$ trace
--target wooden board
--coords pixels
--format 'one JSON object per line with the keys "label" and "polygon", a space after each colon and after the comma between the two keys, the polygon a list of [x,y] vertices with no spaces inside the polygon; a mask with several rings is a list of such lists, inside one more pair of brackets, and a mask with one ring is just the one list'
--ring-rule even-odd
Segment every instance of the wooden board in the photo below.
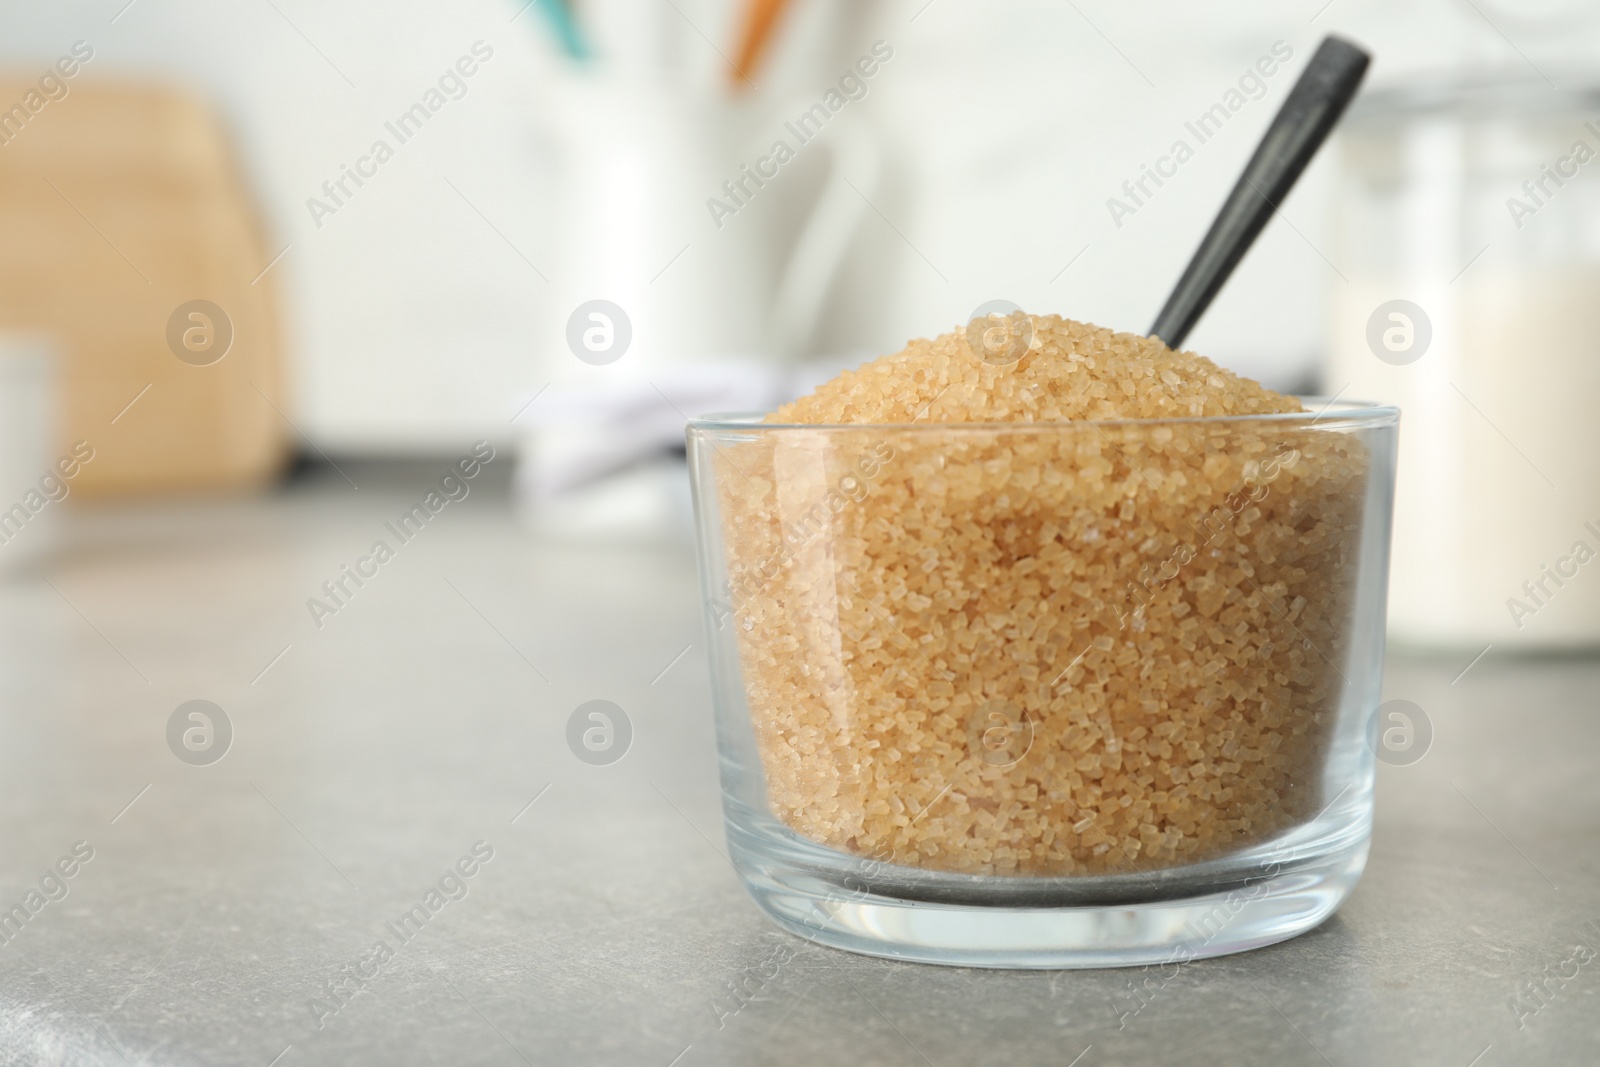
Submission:
{"label": "wooden board", "polygon": [[[62,361],[61,449],[86,439],[96,451],[73,485],[84,496],[261,484],[279,471],[287,452],[275,272],[259,275],[280,249],[269,249],[221,126],[205,106],[181,92],[155,87],[84,84],[79,76],[65,99],[48,102],[0,149],[0,329],[47,333],[55,337]],[[233,344],[219,361],[200,367],[177,357],[168,342],[168,324],[178,307],[198,299],[221,307],[233,326]],[[31,84],[0,81],[0,111],[23,99]]]}

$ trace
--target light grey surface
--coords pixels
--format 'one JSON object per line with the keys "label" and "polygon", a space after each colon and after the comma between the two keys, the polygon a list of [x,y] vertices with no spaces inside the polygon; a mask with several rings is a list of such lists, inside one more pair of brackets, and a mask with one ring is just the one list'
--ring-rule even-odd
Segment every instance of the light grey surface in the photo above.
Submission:
{"label": "light grey surface", "polygon": [[[888,963],[803,944],[765,923],[725,861],[694,567],[685,548],[541,547],[517,532],[488,480],[445,510],[318,630],[305,603],[342,564],[353,562],[444,470],[396,474],[347,469],[361,491],[330,474],[268,499],[94,508],[72,518],[67,549],[40,572],[0,583],[0,907],[19,901],[77,840],[91,842],[95,857],[0,952],[0,1062],[8,1064],[455,1064],[1078,1064],[1592,1064],[1600,1060],[1600,958],[1580,966],[1520,1028],[1510,999],[1585,946],[1600,947],[1599,663],[1592,659],[1511,660],[1492,651],[1452,685],[1471,655],[1391,660],[1385,695],[1415,700],[1434,722],[1433,750],[1413,767],[1380,767],[1377,830],[1367,876],[1338,917],[1293,942],[1177,971],[985,972]],[[223,707],[235,726],[231,751],[211,767],[183,764],[166,747],[166,721],[178,704],[202,697]],[[612,767],[580,763],[564,741],[569,713],[595,697],[615,701],[633,719],[633,748]],[[479,839],[495,855],[413,940],[402,944],[387,928]],[[386,968],[320,1029],[310,1002],[381,937],[396,951]],[[730,984],[777,968],[739,1011]],[[1143,1008],[1128,987],[1149,979]]]}

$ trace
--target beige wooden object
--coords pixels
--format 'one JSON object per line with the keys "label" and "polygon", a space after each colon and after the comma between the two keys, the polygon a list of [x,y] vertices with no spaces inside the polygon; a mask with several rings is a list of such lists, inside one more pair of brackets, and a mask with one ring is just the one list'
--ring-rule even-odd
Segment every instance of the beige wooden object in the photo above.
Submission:
{"label": "beige wooden object", "polygon": [[[208,109],[188,95],[163,88],[88,84],[79,75],[66,98],[47,103],[0,146],[0,327],[54,334],[61,356],[62,450],[82,439],[96,450],[72,485],[84,496],[261,484],[280,468],[286,452],[278,306],[273,271],[260,275],[279,249],[269,249],[220,123]],[[168,341],[169,321],[182,304],[207,300],[222,308],[232,325],[232,345],[220,360],[204,366],[178,358]],[[32,82],[0,80],[0,112],[26,97]],[[207,354],[190,352],[190,360],[203,362]]]}

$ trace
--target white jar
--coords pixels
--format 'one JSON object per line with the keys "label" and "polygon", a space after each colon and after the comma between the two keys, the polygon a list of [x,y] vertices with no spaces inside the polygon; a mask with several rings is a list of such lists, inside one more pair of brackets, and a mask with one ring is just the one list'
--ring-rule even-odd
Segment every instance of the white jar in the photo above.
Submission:
{"label": "white jar", "polygon": [[1600,393],[1600,121],[1600,92],[1562,92],[1518,77],[1420,86],[1372,94],[1350,111],[1341,139],[1342,168],[1332,260],[1342,277],[1333,279],[1329,392],[1399,405],[1402,419],[1389,611],[1390,635],[1404,643],[1435,646],[1578,647],[1600,643],[1600,426],[1592,399]]}

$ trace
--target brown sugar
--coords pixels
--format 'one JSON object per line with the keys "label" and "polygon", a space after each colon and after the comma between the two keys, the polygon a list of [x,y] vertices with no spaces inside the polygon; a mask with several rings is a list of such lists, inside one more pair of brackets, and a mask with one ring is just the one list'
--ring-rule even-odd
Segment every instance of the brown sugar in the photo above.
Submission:
{"label": "brown sugar", "polygon": [[1359,440],[1302,419],[1237,421],[1212,417],[1301,412],[1300,403],[1156,340],[1038,315],[1013,361],[983,359],[965,329],[922,341],[839,377],[766,419],[792,428],[751,434],[714,455],[740,665],[773,813],[798,834],[831,847],[923,868],[983,874],[1060,875],[1146,870],[1197,861],[1256,844],[1320,810],[1321,776],[1340,693],[1368,456]]}

